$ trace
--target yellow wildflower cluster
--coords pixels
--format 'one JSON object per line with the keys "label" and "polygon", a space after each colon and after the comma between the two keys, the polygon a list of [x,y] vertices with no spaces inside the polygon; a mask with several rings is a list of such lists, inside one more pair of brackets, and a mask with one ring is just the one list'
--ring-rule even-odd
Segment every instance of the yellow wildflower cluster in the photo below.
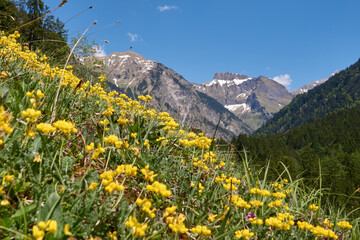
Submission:
{"label": "yellow wildflower cluster", "polygon": [[30,123],[32,123],[36,122],[38,118],[41,115],[41,111],[33,109],[28,109],[25,111],[21,111],[21,115],[26,118],[26,121]]}
{"label": "yellow wildflower cluster", "polygon": [[103,138],[104,142],[113,144],[113,146],[114,144],[116,148],[118,148],[122,147],[123,143],[123,141],[120,141],[117,136],[113,135],[109,135],[111,136],[105,137]]}
{"label": "yellow wildflower cluster", "polygon": [[[195,146],[201,149],[206,148],[204,149],[209,149],[212,142],[212,140],[208,138],[203,136],[199,136],[195,134],[195,137],[192,137],[193,135],[192,133],[190,137],[195,139],[189,140],[187,138],[185,139],[179,139],[179,143],[183,146],[192,147],[190,146]],[[189,136],[189,135],[190,134],[186,135]]]}
{"label": "yellow wildflower cluster", "polygon": [[126,124],[129,120],[128,119],[120,118],[117,120],[118,123],[125,126]]}
{"label": "yellow wildflower cluster", "polygon": [[286,198],[286,194],[282,192],[274,192],[276,193],[272,193],[272,196],[276,198],[281,198],[279,199],[283,198]]}
{"label": "yellow wildflower cluster", "polygon": [[317,206],[314,204],[310,204],[309,207],[309,209],[313,211],[317,211],[319,208],[319,206]]}
{"label": "yellow wildflower cluster", "polygon": [[49,232],[50,233],[55,233],[57,230],[57,221],[49,219],[46,223],[44,221],[40,221],[38,224],[33,226],[33,237],[37,240],[41,240],[43,239],[45,235],[45,231]]}
{"label": "yellow wildflower cluster", "polygon": [[35,90],[26,93],[27,97],[31,98],[30,99],[30,104],[33,108],[37,108],[40,104],[41,106],[41,102],[37,101],[37,99],[35,98],[37,98],[41,99],[45,97],[44,93],[40,90],[40,89],[36,91],[36,95],[34,94]]}
{"label": "yellow wildflower cluster", "polygon": [[106,111],[105,109],[102,113],[102,115],[107,116],[111,116],[114,112],[115,110],[112,105],[108,105]]}
{"label": "yellow wildflower cluster", "polygon": [[250,204],[255,207],[258,207],[263,206],[263,202],[261,202],[257,200],[252,200],[254,201],[250,201]]}
{"label": "yellow wildflower cluster", "polygon": [[234,191],[238,189],[234,184],[238,184],[242,181],[234,177],[230,177],[225,180],[227,184],[223,184],[223,187],[227,190],[231,190],[229,191],[233,190]]}
{"label": "yellow wildflower cluster", "polygon": [[107,233],[108,237],[113,240],[117,240],[118,239],[116,235],[117,235],[117,231],[115,231]]}
{"label": "yellow wildflower cluster", "polygon": [[294,220],[293,222],[294,216],[289,213],[278,213],[277,217],[270,217],[265,220],[265,225],[282,229],[283,230],[290,230],[290,226],[293,226],[294,224]]}
{"label": "yellow wildflower cluster", "polygon": [[[186,218],[185,217],[183,214],[179,214],[179,216],[178,217],[168,216],[165,219],[165,221],[168,225],[171,230],[176,233],[178,232],[180,233],[184,233],[188,232],[188,228],[185,227],[184,222]],[[171,214],[175,215],[175,211],[171,213]]]}
{"label": "yellow wildflower cluster", "polygon": [[51,133],[57,130],[56,129],[56,128],[51,125],[52,124],[46,123],[39,123],[38,125],[37,123],[36,129],[46,134]]}
{"label": "yellow wildflower cluster", "polygon": [[100,82],[102,82],[106,81],[106,75],[103,74],[98,77],[98,78]]}
{"label": "yellow wildflower cluster", "polygon": [[305,221],[299,221],[298,220],[297,225],[300,229],[309,230],[310,230],[315,227],[311,224]]}
{"label": "yellow wildflower cluster", "polygon": [[345,229],[352,229],[352,225],[348,222],[346,221],[341,221],[337,223],[337,227],[338,226]]}
{"label": "yellow wildflower cluster", "polygon": [[138,99],[143,101],[146,102],[147,102],[152,99],[152,97],[148,95],[144,96],[140,95],[142,96],[138,96]]}
{"label": "yellow wildflower cluster", "polygon": [[145,236],[145,231],[146,231],[148,226],[147,223],[138,223],[137,219],[131,216],[129,216],[129,219],[125,222],[125,226],[132,228],[132,235],[135,236]]}
{"label": "yellow wildflower cluster", "polygon": [[209,169],[208,167],[204,162],[204,161],[198,159],[200,158],[194,158],[193,161],[193,166],[198,167],[200,167],[204,169],[204,170],[208,170]]}
{"label": "yellow wildflower cluster", "polygon": [[226,180],[227,178],[228,177],[224,174],[221,174],[221,176],[216,176],[215,180],[213,181],[218,182],[222,182]]}
{"label": "yellow wildflower cluster", "polygon": [[209,235],[211,234],[211,230],[207,228],[207,226],[198,225],[190,230],[193,231],[191,232],[198,234]]}
{"label": "yellow wildflower cluster", "polygon": [[[96,159],[99,158],[100,154],[105,152],[105,151],[104,147],[103,149],[100,143],[99,142],[97,147],[98,148],[96,148],[92,155],[92,159]],[[93,151],[94,149],[94,144],[92,143],[89,144],[91,145],[86,146],[86,150],[91,151]]]}
{"label": "yellow wildflower cluster", "polygon": [[151,182],[153,182],[155,177],[159,174],[154,174],[154,172],[149,170],[149,165],[146,165],[145,168],[141,169],[140,171],[144,176],[146,181],[147,180]]}
{"label": "yellow wildflower cluster", "polygon": [[330,228],[333,227],[334,224],[331,223],[328,219],[329,218],[325,218],[324,222],[323,223],[324,225]]}
{"label": "yellow wildflower cluster", "polygon": [[335,232],[330,229],[326,229],[320,226],[317,226],[313,228],[312,227],[311,232],[314,234],[318,237],[322,237],[321,236],[325,237],[329,237],[334,239],[338,239],[338,237],[335,233]]}
{"label": "yellow wildflower cluster", "polygon": [[147,212],[145,213],[149,213],[148,214],[151,219],[155,218],[156,214],[155,213],[156,208],[150,209],[152,205],[151,201],[150,200],[145,198],[145,199],[138,198],[136,201],[136,203],[138,206],[142,206],[142,211]]}
{"label": "yellow wildflower cluster", "polygon": [[5,79],[8,75],[9,74],[5,71],[2,71],[1,74],[0,78],[3,79]]}
{"label": "yellow wildflower cluster", "polygon": [[75,124],[70,121],[61,120],[57,120],[53,125],[55,127],[59,130],[65,134],[69,135],[72,133],[70,132],[76,133],[79,131],[75,128]]}
{"label": "yellow wildflower cluster", "polygon": [[243,208],[250,209],[251,207],[252,206],[239,196],[237,195],[233,195],[231,198],[231,202],[233,202],[235,206]]}
{"label": "yellow wildflower cluster", "polygon": [[262,196],[271,196],[271,195],[270,191],[269,191],[265,189],[262,190],[258,188],[251,188],[250,191],[251,194],[258,194]]}
{"label": "yellow wildflower cluster", "polygon": [[281,199],[273,201],[269,203],[268,202],[268,207],[272,208],[270,207],[272,207],[276,208],[274,207],[281,207],[283,200]]}
{"label": "yellow wildflower cluster", "polygon": [[215,220],[218,215],[216,214],[214,214],[210,213],[207,219],[208,219],[209,223],[210,221],[211,223],[215,221]]}
{"label": "yellow wildflower cluster", "polygon": [[147,185],[146,188],[149,191],[154,192],[158,194],[159,194],[164,197],[168,197],[171,196],[171,191],[169,190],[167,190],[166,186],[164,184],[160,183],[157,181],[156,181],[151,184],[152,185]]}
{"label": "yellow wildflower cluster", "polygon": [[239,230],[235,232],[235,238],[240,239],[240,238],[244,238],[244,239],[248,240],[249,238],[254,236],[254,232],[251,232],[247,229],[243,229],[245,230]]}
{"label": "yellow wildflower cluster", "polygon": [[99,184],[97,183],[93,181],[92,181],[88,189],[91,190],[95,190],[97,185]]}
{"label": "yellow wildflower cluster", "polygon": [[249,222],[250,221],[252,225],[263,225],[263,220],[255,217],[256,218],[249,218]]}
{"label": "yellow wildflower cluster", "polygon": [[7,113],[2,105],[0,108],[0,129],[5,132],[5,133],[10,134],[14,131],[13,130],[10,126],[10,122],[12,117],[8,112]]}
{"label": "yellow wildflower cluster", "polygon": [[124,174],[125,172],[125,175],[130,176],[136,176],[137,174],[138,167],[137,169],[137,167],[130,164],[124,165],[123,163],[122,165],[118,165],[116,169],[116,173],[119,174]]}
{"label": "yellow wildflower cluster", "polygon": [[100,179],[104,179],[102,181],[102,185],[105,186],[105,191],[109,193],[111,193],[116,190],[121,191],[123,191],[125,187],[116,180],[114,182],[114,177],[118,176],[116,171],[110,171],[112,170],[104,172],[103,173],[99,175]]}

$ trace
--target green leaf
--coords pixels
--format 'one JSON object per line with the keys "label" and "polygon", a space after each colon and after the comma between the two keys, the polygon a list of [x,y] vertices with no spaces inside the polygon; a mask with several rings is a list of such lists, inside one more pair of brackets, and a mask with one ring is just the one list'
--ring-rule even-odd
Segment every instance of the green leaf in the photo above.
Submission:
{"label": "green leaf", "polygon": [[13,219],[22,217],[22,216],[27,214],[27,213],[31,212],[35,209],[37,204],[32,204],[27,206],[26,206],[23,208],[17,210],[13,216],[12,214],[12,217]]}
{"label": "green leaf", "polygon": [[45,222],[50,219],[55,220],[59,219],[60,220],[62,216],[62,211],[60,203],[61,197],[55,192],[51,194],[50,195],[46,201],[44,206],[41,210],[40,214],[39,221],[45,221]]}
{"label": "green leaf", "polygon": [[0,86],[0,96],[3,98],[9,91],[9,89],[8,84],[4,84]]}

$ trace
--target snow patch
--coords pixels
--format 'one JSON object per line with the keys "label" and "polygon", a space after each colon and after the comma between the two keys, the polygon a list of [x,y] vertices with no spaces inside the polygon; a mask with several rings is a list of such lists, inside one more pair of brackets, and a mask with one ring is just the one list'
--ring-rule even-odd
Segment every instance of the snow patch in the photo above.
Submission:
{"label": "snow patch", "polygon": [[245,79],[238,79],[228,80],[214,79],[209,83],[206,84],[206,86],[210,86],[218,84],[221,86],[227,85],[226,86],[238,85],[242,84],[242,83],[252,79],[253,78],[247,78]]}
{"label": "snow patch", "polygon": [[237,104],[227,105],[223,106],[229,110],[229,111],[233,112],[239,109],[240,108],[242,108],[242,112],[241,112],[242,114],[246,112],[249,112],[251,109],[251,107],[245,103],[241,103],[243,104]]}

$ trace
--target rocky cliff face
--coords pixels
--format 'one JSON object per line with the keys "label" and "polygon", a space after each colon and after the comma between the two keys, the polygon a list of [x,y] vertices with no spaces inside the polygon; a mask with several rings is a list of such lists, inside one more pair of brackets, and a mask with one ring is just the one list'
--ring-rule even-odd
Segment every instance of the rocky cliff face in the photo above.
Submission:
{"label": "rocky cliff face", "polygon": [[219,121],[219,126],[217,132],[217,138],[222,138],[226,140],[230,140],[232,136],[236,136],[240,133],[251,133],[252,129],[241,121],[232,111],[227,109],[224,105],[196,87],[174,71],[157,62],[146,59],[140,55],[131,51],[120,53],[118,52],[112,53],[108,56],[99,58],[104,64],[106,68],[108,83],[110,87],[120,92],[124,92],[131,96],[145,95],[147,94],[153,97],[151,104],[156,109],[160,109],[163,104],[161,111],[169,112],[179,123],[184,125],[199,128],[212,137]]}
{"label": "rocky cliff face", "polygon": [[226,108],[232,112],[254,130],[258,128],[275,113],[290,102],[293,96],[285,87],[271,79],[262,76],[255,78],[249,78],[249,76],[230,73],[216,73],[212,81],[202,84],[194,84],[196,89],[212,97],[222,104]]}

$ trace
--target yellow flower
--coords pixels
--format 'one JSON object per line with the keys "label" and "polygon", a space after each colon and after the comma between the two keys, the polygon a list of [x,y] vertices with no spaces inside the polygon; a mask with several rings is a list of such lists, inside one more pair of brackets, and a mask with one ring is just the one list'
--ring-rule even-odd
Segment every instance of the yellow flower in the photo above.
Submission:
{"label": "yellow flower", "polygon": [[42,113],[38,110],[32,109],[28,109],[25,111],[21,111],[21,115],[25,117],[27,122],[31,123],[36,122],[38,118],[41,114]]}
{"label": "yellow flower", "polygon": [[36,129],[40,131],[41,131],[46,134],[51,133],[57,130],[56,129],[56,128],[51,125],[52,124],[46,123],[39,123],[38,125],[37,123]]}
{"label": "yellow flower", "polygon": [[161,193],[159,194],[165,197],[167,197],[171,196],[171,191],[167,190],[167,189],[165,185],[158,182],[158,181],[154,181],[152,185],[147,185],[146,188],[149,192],[150,191],[157,193]]}
{"label": "yellow flower", "polygon": [[0,78],[4,79],[9,75],[5,72],[7,71],[2,71],[1,74]]}
{"label": "yellow flower", "polygon": [[134,227],[137,223],[137,219],[131,216],[129,216],[129,219],[125,222],[125,226],[133,228],[131,227]]}
{"label": "yellow flower", "polygon": [[1,206],[6,206],[10,205],[10,202],[6,199],[5,199],[1,201]]}
{"label": "yellow flower", "polygon": [[41,162],[42,160],[40,154],[36,154],[33,160],[33,162]]}
{"label": "yellow flower", "polygon": [[39,230],[39,229],[35,224],[33,227],[33,237],[37,240],[42,240],[44,238],[45,234],[45,232],[41,230]]}
{"label": "yellow flower", "polygon": [[337,223],[337,227],[338,226],[345,229],[352,229],[352,225],[348,222],[346,221],[341,221]]}
{"label": "yellow flower", "polygon": [[41,90],[37,90],[36,95],[38,98],[43,98],[45,96],[44,93],[43,94]]}
{"label": "yellow flower", "polygon": [[309,209],[313,211],[317,211],[319,208],[319,206],[317,206],[314,204],[310,204],[309,207]]}
{"label": "yellow flower", "polygon": [[249,239],[249,238],[254,236],[254,233],[249,231],[248,229],[243,229],[245,230],[239,230],[235,232],[235,238],[239,238],[238,239],[243,237],[245,239]]}
{"label": "yellow flower", "polygon": [[94,150],[95,146],[93,142],[90,143],[90,144],[85,147],[85,148],[87,151],[91,151]]}
{"label": "yellow flower", "polygon": [[72,236],[72,233],[70,231],[70,226],[68,222],[66,225],[65,223],[64,230],[64,235],[68,236]]}
{"label": "yellow flower", "polygon": [[214,214],[210,213],[208,217],[208,221],[212,222],[211,223],[215,220],[218,215],[216,214]]}
{"label": "yellow flower", "polygon": [[91,184],[88,189],[91,190],[95,190],[97,185],[99,184],[97,183],[92,181]]}
{"label": "yellow flower", "polygon": [[119,239],[116,237],[117,231],[112,232],[114,233],[109,232],[107,235],[108,235],[110,239],[115,240]]}
{"label": "yellow flower", "polygon": [[196,227],[191,229],[191,231],[198,234],[209,235],[211,234],[211,230],[207,229],[207,227],[205,226],[197,225]]}
{"label": "yellow flower", "polygon": [[167,216],[172,215],[176,213],[177,206],[171,206],[173,207],[168,207],[165,209],[165,213],[163,215],[164,218],[169,217]]}
{"label": "yellow flower", "polygon": [[130,120],[126,119],[120,118],[117,120],[118,123],[122,125],[126,125],[126,123]]}
{"label": "yellow flower", "polygon": [[154,180],[154,178],[159,174],[154,174],[154,172],[149,170],[149,165],[145,165],[147,166],[139,171],[145,176],[145,180],[150,180],[148,181],[153,182]]}
{"label": "yellow flower", "polygon": [[69,135],[72,133],[70,132],[76,133],[79,131],[75,128],[75,124],[69,121],[62,120],[58,120],[53,124],[57,129],[61,131],[65,134]]}
{"label": "yellow flower", "polygon": [[53,233],[55,233],[57,230],[57,222],[54,220],[48,220],[50,221],[48,229],[48,232]]}

